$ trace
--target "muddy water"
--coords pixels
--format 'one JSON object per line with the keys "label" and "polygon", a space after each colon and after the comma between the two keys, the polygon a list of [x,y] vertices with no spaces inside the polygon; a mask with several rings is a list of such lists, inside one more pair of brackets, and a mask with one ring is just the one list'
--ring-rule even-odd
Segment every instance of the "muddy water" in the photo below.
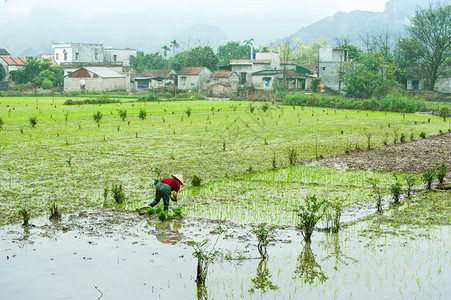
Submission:
{"label": "muddy water", "polygon": [[97,210],[67,217],[59,223],[53,224],[44,220],[32,220],[36,227],[30,227],[28,231],[17,225],[3,228],[0,232],[0,299],[120,299],[139,298],[162,299],[198,299],[195,281],[197,260],[192,256],[193,249],[187,244],[189,240],[200,241],[207,238],[213,243],[217,236],[215,229],[219,224],[229,230],[219,238],[216,249],[235,258],[244,256],[251,259],[218,261],[210,266],[203,299],[363,299],[446,299],[451,293],[449,281],[451,277],[451,233],[449,227],[414,228],[404,227],[374,229],[370,222],[362,222],[344,229],[337,236],[315,231],[311,247],[306,247],[299,232],[289,227],[277,229],[274,243],[268,247],[269,259],[266,263],[261,263],[254,238],[248,226],[222,221],[187,218],[181,221],[161,222],[129,212],[106,210]]}

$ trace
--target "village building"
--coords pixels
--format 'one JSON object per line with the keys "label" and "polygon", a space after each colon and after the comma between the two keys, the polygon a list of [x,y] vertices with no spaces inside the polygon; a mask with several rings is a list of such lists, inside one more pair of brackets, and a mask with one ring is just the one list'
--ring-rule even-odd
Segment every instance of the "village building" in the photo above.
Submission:
{"label": "village building", "polygon": [[[5,77],[1,81],[8,84],[9,85],[14,85],[16,81],[15,76],[16,72],[20,69],[23,68],[25,63],[27,59],[26,57],[18,57],[4,56],[0,56],[0,63],[3,68],[4,68],[5,72]],[[51,66],[53,66],[57,65],[56,61],[52,61]]]}
{"label": "village building", "polygon": [[230,71],[216,71],[211,75],[211,79],[208,82],[210,96],[221,97],[228,96],[237,92],[238,88],[239,80],[239,76],[236,72]]}
{"label": "village building", "polygon": [[174,70],[170,69],[147,69],[140,73],[137,73],[135,69],[132,69],[128,72],[131,74],[131,78],[134,83],[135,90],[146,90],[163,89],[171,87],[174,87],[177,76],[177,74]]}
{"label": "village building", "polygon": [[321,84],[326,88],[336,91],[340,91],[344,86],[341,80],[341,76],[343,65],[348,59],[348,49],[328,48],[320,48],[319,50],[318,75],[321,79]]}
{"label": "village building", "polygon": [[70,74],[82,66],[90,67],[103,66],[108,66],[118,72],[122,72],[123,67],[129,67],[131,62],[132,57],[136,56],[136,49],[130,49],[104,48],[103,44],[83,43],[66,43],[62,42],[60,43],[52,43],[53,53],[53,58],[57,63],[63,67],[64,75]]}
{"label": "village building", "polygon": [[69,74],[64,77],[64,92],[70,92],[74,91],[83,92],[81,91],[94,92],[119,91],[126,91],[130,90],[130,80],[129,76],[118,73],[107,67],[82,67],[77,70]]}
{"label": "village building", "polygon": [[178,73],[177,80],[177,86],[179,90],[203,91],[208,90],[208,81],[213,73],[206,67],[185,67]]}

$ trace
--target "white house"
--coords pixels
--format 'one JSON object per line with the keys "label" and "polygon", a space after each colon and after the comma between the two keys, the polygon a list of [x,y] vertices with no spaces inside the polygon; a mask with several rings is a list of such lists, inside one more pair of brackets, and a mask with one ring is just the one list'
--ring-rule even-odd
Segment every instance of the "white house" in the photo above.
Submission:
{"label": "white house", "polygon": [[213,73],[206,67],[185,67],[179,72],[177,77],[178,79],[177,85],[178,89],[183,90],[198,90],[196,91],[206,90],[208,87],[207,83]]}
{"label": "white house", "polygon": [[326,48],[319,48],[319,62],[318,75],[321,79],[321,83],[326,87],[331,89],[337,91],[341,90],[344,86],[341,82],[340,73],[344,62],[348,61],[348,49]]}
{"label": "white house", "polygon": [[120,74],[107,67],[82,67],[64,77],[64,92],[77,91],[102,92],[109,91],[118,91],[116,90],[127,91],[130,89],[130,79],[128,75]]}

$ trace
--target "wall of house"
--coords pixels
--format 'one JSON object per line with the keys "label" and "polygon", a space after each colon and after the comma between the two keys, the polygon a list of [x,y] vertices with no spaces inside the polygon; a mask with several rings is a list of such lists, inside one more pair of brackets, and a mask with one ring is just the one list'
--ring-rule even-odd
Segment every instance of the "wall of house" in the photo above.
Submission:
{"label": "wall of house", "polygon": [[[101,63],[104,59],[103,44],[97,44],[75,43],[57,43],[52,45],[54,50],[53,57],[55,61],[59,64],[64,63],[87,63]],[[68,53],[67,54],[67,58],[68,59],[64,60],[64,52]],[[78,53],[78,57],[77,57],[76,53]],[[97,52],[97,57],[95,56]]]}
{"label": "wall of house", "polygon": [[130,49],[121,49],[107,48],[103,50],[104,54],[104,62],[122,62],[124,67],[125,66],[130,66],[130,62],[131,56],[137,57],[136,56],[136,50]]}
{"label": "wall of house", "polygon": [[9,72],[7,63],[2,59],[0,59],[0,64],[3,69],[4,69],[5,73],[5,77],[2,79],[0,79],[0,82],[7,82],[9,77]]}
{"label": "wall of house", "polygon": [[437,78],[434,89],[439,92],[446,93],[451,93],[451,77],[446,77],[448,78],[442,77],[438,77],[440,78]]}
{"label": "wall of house", "polygon": [[[268,90],[272,89],[274,84],[275,84],[275,79],[276,81],[275,75],[266,75],[262,76],[252,76],[252,87],[253,87],[257,90]],[[269,80],[269,86],[266,86],[266,81],[267,77]]]}
{"label": "wall of house", "polygon": [[340,84],[340,78],[339,71],[343,64],[345,60],[345,50],[336,49],[330,48],[319,48],[319,62],[318,75],[321,79],[321,82],[324,86],[337,91],[343,88],[343,84]]}
{"label": "wall of house", "polygon": [[199,89],[198,88],[199,75],[179,75],[178,78],[178,89],[185,90]]}
{"label": "wall of house", "polygon": [[208,80],[211,78],[212,72],[206,68],[202,70],[199,75],[199,80],[197,89],[200,90],[207,90],[208,88]]}
{"label": "wall of house", "polygon": [[127,83],[128,77],[116,78],[74,78],[64,77],[64,92],[75,91],[83,91],[81,90],[89,91],[98,92],[118,90],[128,90],[129,86]]}

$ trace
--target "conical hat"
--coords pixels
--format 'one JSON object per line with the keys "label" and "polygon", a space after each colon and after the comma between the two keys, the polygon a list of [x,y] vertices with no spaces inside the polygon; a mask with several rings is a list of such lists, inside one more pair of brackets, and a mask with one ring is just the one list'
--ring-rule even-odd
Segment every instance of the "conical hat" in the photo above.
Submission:
{"label": "conical hat", "polygon": [[175,174],[171,176],[173,177],[173,178],[178,180],[183,186],[184,184],[184,180],[182,175],[178,174]]}

